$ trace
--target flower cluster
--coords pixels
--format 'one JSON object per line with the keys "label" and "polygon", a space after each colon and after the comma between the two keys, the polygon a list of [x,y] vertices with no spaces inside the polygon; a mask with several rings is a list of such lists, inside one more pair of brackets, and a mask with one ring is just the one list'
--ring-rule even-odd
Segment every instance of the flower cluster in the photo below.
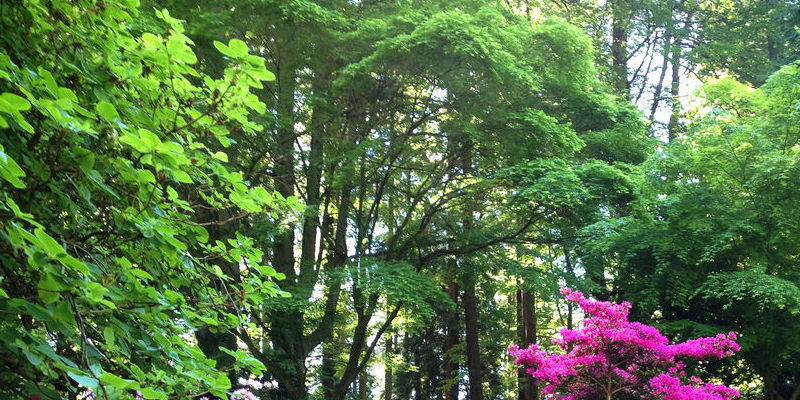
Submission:
{"label": "flower cluster", "polygon": [[681,359],[708,359],[729,356],[740,349],[734,332],[673,344],[655,328],[641,323],[627,321],[631,304],[626,302],[619,304],[589,299],[579,292],[564,287],[561,292],[567,300],[578,304],[587,317],[579,329],[561,329],[560,338],[553,341],[564,353],[551,355],[534,344],[524,350],[515,345],[508,349],[518,365],[525,365],[527,373],[533,377],[536,383],[542,385],[542,392],[548,399],[575,400],[597,397],[609,398],[613,395],[638,398],[660,398],[666,400],[727,400],[740,396],[736,390],[720,385],[705,383],[693,376],[687,379]]}
{"label": "flower cluster", "polygon": [[239,377],[238,382],[240,388],[234,391],[231,396],[231,400],[258,400],[259,398],[252,391],[260,391],[264,389],[269,389],[275,386],[273,383],[268,381],[264,382],[250,378],[246,379]]}

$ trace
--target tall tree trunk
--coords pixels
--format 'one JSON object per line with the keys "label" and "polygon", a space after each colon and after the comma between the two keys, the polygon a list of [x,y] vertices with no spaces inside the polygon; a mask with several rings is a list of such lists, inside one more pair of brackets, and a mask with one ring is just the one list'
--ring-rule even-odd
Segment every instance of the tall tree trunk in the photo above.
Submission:
{"label": "tall tree trunk", "polygon": [[[415,400],[426,400],[422,395],[422,372],[418,370],[414,372],[414,396]],[[414,365],[419,366],[421,365],[421,358],[420,354],[422,349],[416,348],[412,351],[414,351]]]}
{"label": "tall tree trunk", "polygon": [[[278,121],[274,157],[275,185],[276,191],[285,197],[293,196],[295,192],[296,178],[294,170],[294,144],[296,137],[294,126],[295,117],[294,113],[296,88],[295,69],[289,62],[280,66],[276,71],[277,83],[277,109]],[[271,313],[269,335],[279,355],[284,357],[290,367],[286,370],[293,379],[292,384],[301,391],[304,398],[306,393],[305,383],[306,375],[305,358],[306,354],[302,348],[303,329],[303,317],[299,310],[291,309]],[[288,228],[276,235],[273,251],[274,269],[286,275],[284,289],[291,290],[296,283],[296,277],[294,247],[296,239],[294,229]],[[290,47],[280,46],[280,60],[291,60]]]}
{"label": "tall tree trunk", "polygon": [[[319,275],[320,267],[317,263],[317,251],[318,231],[320,224],[321,183],[323,156],[323,144],[322,137],[325,132],[324,122],[328,114],[323,104],[312,104],[312,109],[310,136],[310,150],[305,180],[306,184],[305,191],[306,195],[305,200],[306,208],[303,218],[300,263],[300,274],[298,281],[303,298],[310,297]],[[328,82],[331,74],[326,70],[318,74],[312,85],[314,94],[319,97],[329,97]]]}
{"label": "tall tree trunk", "polygon": [[612,61],[612,78],[614,87],[617,93],[628,98],[630,97],[630,91],[627,73],[627,61],[628,57],[627,50],[629,18],[630,18],[630,5],[627,0],[612,0],[611,4],[612,30],[612,41],[611,45]]}
{"label": "tall tree trunk", "polygon": [[680,97],[680,63],[682,54],[682,50],[680,42],[680,38],[676,37],[672,47],[672,56],[671,60],[672,70],[672,80],[670,93],[671,101],[671,112],[668,124],[668,142],[672,143],[677,134],[678,128],[678,123],[681,110]]}
{"label": "tall tree trunk", "polygon": [[[576,278],[573,263],[572,265],[569,249],[566,244],[562,246],[565,259],[565,266],[570,275],[571,278]],[[571,330],[574,324],[573,319],[573,303],[568,301],[566,302],[567,310],[567,328]]]}
{"label": "tall tree trunk", "polygon": [[385,356],[390,360],[385,363],[384,378],[384,387],[383,400],[392,400],[393,396],[393,363],[392,358],[394,354],[394,335],[389,331],[385,340]]}
{"label": "tall tree trunk", "polygon": [[478,323],[478,319],[479,305],[476,293],[476,278],[473,271],[473,276],[467,277],[465,281],[463,298],[465,322],[466,340],[467,366],[469,377],[469,384],[470,400],[483,400],[482,381],[482,375],[480,357],[479,337],[480,329]]}
{"label": "tall tree trunk", "polygon": [[456,305],[454,310],[447,315],[446,326],[447,331],[444,352],[444,377],[445,383],[444,400],[458,400],[458,372],[459,364],[455,361],[453,353],[460,340],[459,310],[458,301],[459,288],[453,277],[448,284],[448,296],[452,302]]}
{"label": "tall tree trunk", "polygon": [[670,26],[667,27],[663,43],[662,62],[660,76],[654,91],[653,97],[653,101],[651,106],[650,121],[655,123],[655,116],[659,105],[661,101],[664,80],[665,80],[667,68],[669,64],[671,47],[672,33],[672,22],[670,22]]}
{"label": "tall tree trunk", "polygon": [[[339,268],[345,264],[348,254],[346,235],[348,226],[347,221],[351,203],[351,187],[347,185],[342,188],[339,198],[338,213],[336,220],[336,229],[328,266],[333,269]],[[326,399],[332,397],[336,386],[335,376],[336,370],[336,359],[343,349],[336,348],[330,344],[323,346],[323,353],[321,369],[321,382],[323,394]],[[328,292],[326,298],[325,314],[318,329],[327,332],[323,334],[326,338],[331,336],[328,332],[333,332],[333,326],[341,290],[341,282],[339,278],[333,276],[328,284]]]}
{"label": "tall tree trunk", "polygon": [[[467,367],[469,378],[469,384],[470,400],[483,400],[482,377],[479,340],[480,328],[478,324],[479,310],[479,303],[476,292],[477,278],[478,272],[468,257],[464,257],[460,266],[464,271],[464,288],[463,297],[466,343]],[[473,144],[468,138],[464,144],[461,162],[462,171],[465,176],[470,176],[473,170],[472,163]],[[466,205],[462,222],[464,232],[468,235],[474,228],[473,214],[477,204],[473,201]]]}
{"label": "tall tree trunk", "polygon": [[358,383],[358,400],[367,400],[368,388],[368,377],[367,368],[363,368],[359,374]]}
{"label": "tall tree trunk", "polygon": [[796,400],[800,399],[800,384],[798,384],[793,390],[790,396],[789,400]]}
{"label": "tall tree trunk", "polygon": [[[537,325],[535,303],[535,295],[527,289],[522,288],[517,291],[518,325],[518,338],[521,345],[535,344],[537,340]],[[521,374],[519,380],[519,400],[538,400],[538,388],[530,377],[526,374]]]}
{"label": "tall tree trunk", "polygon": [[[767,55],[771,68],[769,69],[770,71],[779,66],[780,43],[776,43],[775,36],[774,32],[767,32],[767,41],[766,45],[767,51]],[[768,7],[767,13],[770,14],[783,2],[780,0],[766,0]]]}

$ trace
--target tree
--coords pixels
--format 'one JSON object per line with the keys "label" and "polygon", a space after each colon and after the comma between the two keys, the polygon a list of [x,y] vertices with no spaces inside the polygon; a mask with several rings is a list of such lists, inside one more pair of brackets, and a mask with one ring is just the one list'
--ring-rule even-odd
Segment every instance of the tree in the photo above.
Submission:
{"label": "tree", "polygon": [[[517,208],[522,214],[510,213],[500,221],[486,216],[482,209],[502,209],[508,182],[492,179],[499,170],[528,158],[568,155],[582,145],[579,134],[602,134],[633,115],[619,113],[606,90],[595,78],[588,39],[577,29],[555,19],[533,26],[499,7],[478,2],[459,2],[457,10],[438,0],[414,3],[327,1],[323,2],[234,2],[229,11],[209,22],[205,7],[184,6],[190,22],[203,21],[192,36],[198,44],[225,37],[245,38],[262,51],[278,77],[259,94],[270,110],[261,117],[266,133],[257,137],[233,133],[239,145],[226,152],[241,165],[247,165],[245,177],[252,182],[275,177],[274,188],[284,196],[300,195],[308,207],[301,221],[303,230],[281,229],[270,219],[248,221],[253,237],[269,232],[259,245],[285,279],[280,286],[294,297],[267,302],[257,315],[259,330],[238,333],[277,380],[284,396],[304,399],[312,382],[319,381],[325,397],[341,398],[370,361],[382,336],[398,318],[422,317],[443,294],[436,284],[451,277],[465,283],[477,281],[467,269],[447,267],[472,265],[477,275],[484,265],[467,262],[470,257],[527,232],[544,212],[531,205]],[[461,294],[473,287],[459,284],[450,300],[475,299]],[[308,360],[322,350],[321,368],[310,372]],[[451,318],[450,333],[460,335],[458,315]],[[581,110],[597,105],[598,110],[585,117]],[[426,288],[423,292],[408,293],[407,286]],[[481,348],[471,341],[472,355]],[[467,312],[457,308],[444,308],[449,312]],[[481,317],[470,314],[471,323]]]}
{"label": "tree", "polygon": [[624,296],[639,305],[633,312],[637,318],[656,324],[670,336],[699,336],[725,329],[738,331],[742,336],[742,364],[721,362],[712,367],[729,382],[742,385],[753,381],[765,383],[754,390],[774,399],[800,397],[797,359],[799,344],[789,332],[797,330],[798,276],[796,233],[800,219],[790,200],[798,196],[796,179],[798,134],[796,105],[800,95],[797,91],[798,67],[794,64],[783,67],[759,90],[729,78],[710,82],[701,89],[702,105],[694,112],[686,133],[646,164],[635,213],[626,218],[608,218],[583,230],[587,237],[579,243],[585,254],[610,266],[607,271],[616,278],[609,285],[613,296]]}
{"label": "tree", "polygon": [[763,85],[771,75],[783,66],[800,58],[799,48],[800,38],[796,30],[800,17],[800,7],[796,2],[773,0],[766,1],[716,2],[698,2],[697,15],[700,27],[692,36],[687,58],[692,64],[700,66],[697,72],[704,77],[718,77],[722,73],[730,74],[738,80],[757,87]]}
{"label": "tree", "polygon": [[541,392],[551,398],[569,399],[658,398],[669,400],[697,398],[726,400],[740,396],[737,390],[721,385],[704,383],[697,376],[691,376],[686,384],[683,359],[697,359],[701,360],[728,356],[739,350],[739,346],[734,340],[737,336],[732,333],[690,340],[682,343],[672,344],[655,328],[636,322],[627,321],[631,303],[617,304],[585,298],[581,292],[575,292],[565,287],[561,292],[568,301],[577,303],[588,318],[584,320],[582,327],[574,330],[564,328],[560,332],[560,338],[554,341],[565,354],[549,354],[534,344],[524,350],[512,345],[510,351],[517,364],[526,364],[527,372],[540,384],[546,384]]}

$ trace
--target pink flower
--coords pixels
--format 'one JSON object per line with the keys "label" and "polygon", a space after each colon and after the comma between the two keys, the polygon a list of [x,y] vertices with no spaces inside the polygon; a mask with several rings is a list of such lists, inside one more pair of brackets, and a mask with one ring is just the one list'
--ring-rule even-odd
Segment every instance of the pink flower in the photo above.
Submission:
{"label": "pink flower", "polygon": [[[621,392],[626,393],[630,397],[659,397],[665,400],[728,400],[740,396],[736,390],[720,385],[704,383],[697,377],[691,377],[684,383],[686,373],[681,359],[705,359],[726,357],[739,350],[735,332],[673,344],[655,328],[638,322],[629,322],[628,317],[631,304],[627,302],[619,304],[588,299],[581,293],[565,287],[561,289],[562,295],[569,301],[577,303],[587,317],[579,329],[561,329],[559,339],[553,341],[565,354],[549,353],[533,344],[523,350],[514,344],[508,349],[518,365],[526,366],[525,371],[533,377],[547,399],[578,400],[599,393],[604,395]],[[669,371],[659,374],[652,371]]]}

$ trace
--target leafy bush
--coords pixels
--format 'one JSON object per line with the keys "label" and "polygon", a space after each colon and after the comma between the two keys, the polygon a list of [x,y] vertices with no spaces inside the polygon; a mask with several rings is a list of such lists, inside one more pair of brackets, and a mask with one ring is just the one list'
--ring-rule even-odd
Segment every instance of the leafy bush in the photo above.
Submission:
{"label": "leafy bush", "polygon": [[228,131],[255,132],[261,128],[247,119],[250,110],[265,112],[265,107],[250,90],[273,78],[260,57],[250,55],[246,44],[237,39],[215,45],[231,63],[220,78],[200,75],[193,65],[197,60],[181,23],[166,11],[157,11],[158,22],[142,28],[136,1],[30,1],[0,5],[0,133],[0,386],[0,393],[8,397],[75,398],[89,388],[101,398],[185,398],[206,393],[222,397],[231,386],[228,374],[232,368],[248,368],[258,375],[264,366],[234,348],[229,356],[239,362],[223,369],[194,345],[193,332],[201,328],[214,332],[245,328],[246,309],[282,292],[271,280],[281,276],[262,262],[263,253],[252,246],[252,240],[227,227],[255,213],[287,213],[295,200],[282,198],[261,187],[252,189],[227,162]]}

